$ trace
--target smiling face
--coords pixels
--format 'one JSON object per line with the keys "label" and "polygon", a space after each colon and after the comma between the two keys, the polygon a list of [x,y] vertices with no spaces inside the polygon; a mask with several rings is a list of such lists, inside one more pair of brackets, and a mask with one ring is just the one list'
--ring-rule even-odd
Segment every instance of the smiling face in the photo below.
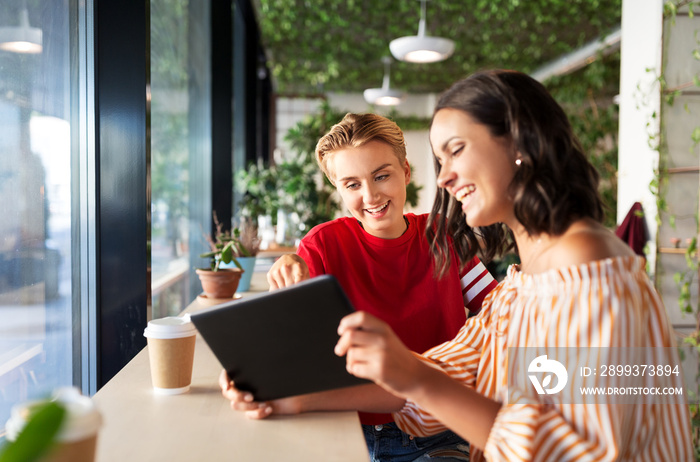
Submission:
{"label": "smiling face", "polygon": [[465,111],[449,108],[439,109],[434,117],[430,132],[430,141],[435,155],[441,166],[438,178],[438,186],[445,189],[460,202],[468,225],[472,227],[480,227],[502,222],[510,226],[515,224],[513,201],[508,192],[508,188],[517,167],[515,163],[516,156],[509,147],[509,142],[504,138],[494,137],[486,126],[475,122]]}
{"label": "smiling face", "polygon": [[374,236],[386,239],[398,238],[407,228],[403,216],[403,210],[406,199],[406,187],[410,180],[410,169],[407,162],[401,163],[389,144],[379,141],[372,141],[359,147],[349,147],[338,150],[328,155],[328,170],[340,195],[343,202],[350,212],[362,225],[365,231]]}

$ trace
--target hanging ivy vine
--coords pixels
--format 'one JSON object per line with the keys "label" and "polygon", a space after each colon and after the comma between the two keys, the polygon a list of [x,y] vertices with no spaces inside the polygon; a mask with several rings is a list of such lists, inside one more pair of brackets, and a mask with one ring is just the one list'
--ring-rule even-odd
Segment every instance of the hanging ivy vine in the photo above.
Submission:
{"label": "hanging ivy vine", "polygon": [[[649,133],[648,145],[658,152],[658,167],[655,172],[655,176],[650,185],[651,192],[655,194],[657,208],[656,225],[662,226],[662,216],[667,217],[669,226],[676,230],[676,216],[671,210],[666,197],[670,180],[669,159],[669,150],[666,134],[664,112],[676,104],[679,97],[683,95],[685,87],[700,87],[700,76],[694,75],[691,83],[671,89],[667,82],[664,69],[655,77],[661,96],[660,113],[653,113],[651,117],[657,124],[648,123],[648,126],[659,125],[658,133]],[[699,267],[698,262],[697,233],[699,224],[697,209],[694,214],[695,220],[695,236],[686,239],[684,252],[685,268],[675,273],[673,278],[678,290],[678,307],[681,313],[693,315],[696,322],[695,331],[683,338],[683,342],[693,348],[696,354],[700,354],[700,306],[692,301],[691,288],[697,281]],[[669,1],[664,2],[664,23],[668,22],[672,28],[676,25],[676,19],[680,9],[684,8],[690,18],[694,17],[695,9],[700,3],[696,1]],[[691,402],[690,407],[696,461],[700,461],[700,407],[696,402]],[[695,126],[688,135],[692,142],[691,151],[696,151],[700,140],[700,126]],[[688,391],[690,401],[696,401],[700,395],[700,371],[695,378],[695,388]],[[700,61],[700,42],[697,29],[695,32],[696,46],[692,53],[692,59]],[[680,246],[680,239],[676,238],[672,245]],[[684,109],[687,113],[691,113],[686,102]],[[656,72],[653,68],[647,72]],[[644,95],[646,100],[650,95]]]}
{"label": "hanging ivy vine", "polygon": [[[392,85],[401,90],[413,93],[441,92],[451,83],[479,69],[501,67],[529,72],[554,59],[579,48],[591,40],[605,35],[620,24],[622,0],[474,0],[469,2],[457,1],[428,2],[426,14],[426,34],[455,40],[455,52],[451,58],[440,63],[420,64],[397,62],[391,68]],[[389,55],[389,41],[399,37],[416,34],[421,8],[417,1],[384,0],[370,4],[355,0],[255,0],[263,45],[267,53],[268,64],[277,86],[277,93],[285,95],[311,95],[329,92],[359,92],[379,85],[382,80],[381,58]]]}

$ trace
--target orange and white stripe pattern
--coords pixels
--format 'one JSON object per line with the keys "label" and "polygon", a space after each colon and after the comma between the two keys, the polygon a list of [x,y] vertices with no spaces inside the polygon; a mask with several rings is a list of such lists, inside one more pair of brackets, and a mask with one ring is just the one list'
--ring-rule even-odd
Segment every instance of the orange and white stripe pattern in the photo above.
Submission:
{"label": "orange and white stripe pattern", "polygon": [[[481,313],[468,320],[455,339],[429,350],[422,357],[454,378],[495,400],[509,403],[502,406],[492,428],[484,452],[472,448],[471,461],[613,461],[689,461],[694,460],[688,407],[686,403],[674,404],[569,404],[541,398],[530,389],[516,389],[507,381],[508,347],[676,347],[664,306],[645,273],[645,260],[640,257],[618,257],[533,275],[522,274],[512,265],[504,281],[486,297]],[[410,401],[400,413],[394,414],[395,420],[405,432],[419,436],[431,435],[444,430],[444,425]],[[682,376],[670,376],[672,386],[683,387]],[[624,364],[625,358],[619,356],[617,364]],[[619,348],[622,353],[631,349]]]}

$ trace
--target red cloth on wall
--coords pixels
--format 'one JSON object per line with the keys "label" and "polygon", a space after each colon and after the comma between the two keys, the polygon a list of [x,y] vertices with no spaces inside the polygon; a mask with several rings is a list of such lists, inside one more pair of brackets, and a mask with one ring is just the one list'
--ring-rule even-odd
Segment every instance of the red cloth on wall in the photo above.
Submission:
{"label": "red cloth on wall", "polygon": [[615,233],[618,237],[627,243],[633,250],[638,255],[644,256],[643,249],[648,239],[643,209],[641,203],[635,202],[621,224],[618,227]]}

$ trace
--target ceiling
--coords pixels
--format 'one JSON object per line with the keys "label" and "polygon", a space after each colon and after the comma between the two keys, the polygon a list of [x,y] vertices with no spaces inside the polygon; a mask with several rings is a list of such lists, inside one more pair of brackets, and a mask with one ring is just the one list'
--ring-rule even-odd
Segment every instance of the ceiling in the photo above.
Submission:
{"label": "ceiling", "polygon": [[[549,62],[619,27],[621,14],[621,0],[428,0],[426,17],[426,35],[450,38],[456,42],[455,52],[447,61],[429,64],[416,64],[393,61],[391,68],[391,87],[411,93],[441,92],[453,82],[479,69],[499,67],[531,72]],[[253,0],[275,91],[280,95],[316,95],[328,92],[360,92],[367,88],[381,87],[384,68],[380,58],[390,55],[388,45],[392,39],[407,35],[416,35],[420,16],[420,2],[416,0]]]}

